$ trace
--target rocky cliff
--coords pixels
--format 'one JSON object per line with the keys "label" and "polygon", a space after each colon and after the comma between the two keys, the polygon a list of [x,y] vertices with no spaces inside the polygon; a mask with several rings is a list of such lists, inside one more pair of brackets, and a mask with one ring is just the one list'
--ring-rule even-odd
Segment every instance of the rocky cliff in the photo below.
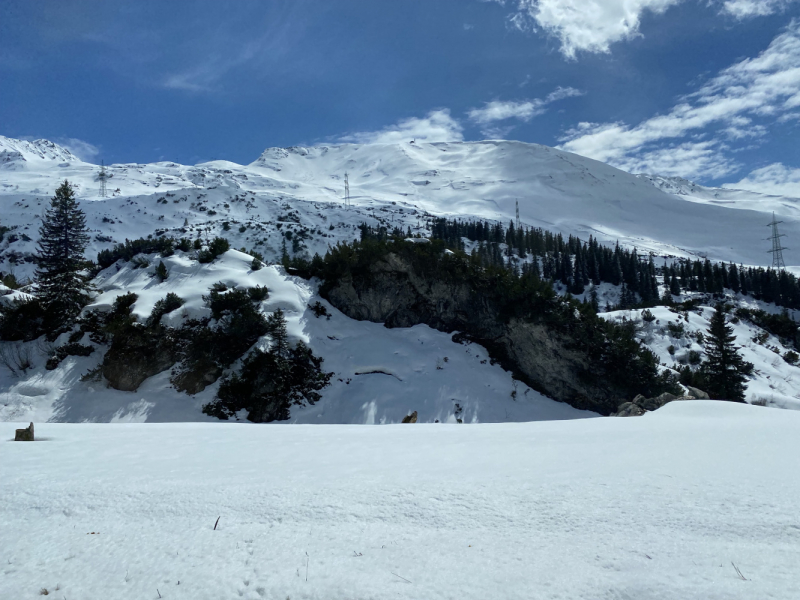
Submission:
{"label": "rocky cliff", "polygon": [[[580,323],[582,316],[567,309],[568,321],[559,323],[545,307],[539,314],[509,316],[497,291],[477,286],[471,280],[440,276],[436,269],[422,269],[401,253],[390,252],[371,263],[365,271],[349,272],[323,285],[323,293],[332,304],[351,318],[385,323],[386,327],[408,327],[422,323],[441,331],[452,332],[485,345],[495,358],[529,385],[558,400],[579,408],[610,414],[632,393],[628,386],[618,384],[620,377],[608,377],[613,365],[598,360],[598,347],[607,347],[611,342],[600,338],[605,335],[600,324]],[[588,333],[592,339],[592,348],[583,343]],[[562,308],[560,299],[553,299],[550,305]]]}

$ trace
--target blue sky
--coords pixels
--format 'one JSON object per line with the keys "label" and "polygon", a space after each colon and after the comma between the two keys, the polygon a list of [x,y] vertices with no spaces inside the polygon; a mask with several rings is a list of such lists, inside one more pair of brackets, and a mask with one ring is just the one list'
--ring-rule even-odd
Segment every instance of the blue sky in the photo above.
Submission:
{"label": "blue sky", "polygon": [[800,196],[800,0],[297,0],[208,2],[3,0],[0,4],[0,134],[12,137],[47,138],[65,144],[87,160],[113,162],[172,160],[187,164],[218,158],[249,164],[267,147],[332,143],[507,138],[561,147],[633,171],[682,176],[708,184],[729,184]]}

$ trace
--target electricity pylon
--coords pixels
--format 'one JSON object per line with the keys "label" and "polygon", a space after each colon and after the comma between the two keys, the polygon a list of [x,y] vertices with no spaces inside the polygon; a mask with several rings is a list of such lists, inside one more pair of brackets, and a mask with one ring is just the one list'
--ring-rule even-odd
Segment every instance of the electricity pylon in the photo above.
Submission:
{"label": "electricity pylon", "polygon": [[345,199],[344,197],[345,208],[348,209],[350,208],[350,197],[349,182],[348,175],[346,172],[344,181],[345,187]]}
{"label": "electricity pylon", "polygon": [[771,236],[767,239],[772,241],[772,249],[768,251],[773,254],[773,262],[772,266],[776,269],[785,269],[785,263],[783,258],[782,251],[788,249],[788,248],[781,246],[780,238],[785,236],[785,234],[779,234],[777,225],[784,221],[776,221],[775,214],[773,211],[773,217],[772,222],[767,225],[771,227],[772,232]]}
{"label": "electricity pylon", "polygon": [[99,175],[98,173],[98,178],[100,182],[100,196],[105,198],[107,195],[107,190],[106,183],[108,176],[104,166],[104,161],[101,160],[101,167]]}

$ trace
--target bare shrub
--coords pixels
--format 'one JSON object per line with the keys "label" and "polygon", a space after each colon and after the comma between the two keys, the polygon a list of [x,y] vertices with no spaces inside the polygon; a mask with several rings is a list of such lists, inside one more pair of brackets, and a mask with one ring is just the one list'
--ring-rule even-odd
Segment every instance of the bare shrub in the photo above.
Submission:
{"label": "bare shrub", "polygon": [[18,342],[16,343],[0,343],[0,364],[4,366],[15,376],[19,376],[32,367],[30,348],[23,343]]}

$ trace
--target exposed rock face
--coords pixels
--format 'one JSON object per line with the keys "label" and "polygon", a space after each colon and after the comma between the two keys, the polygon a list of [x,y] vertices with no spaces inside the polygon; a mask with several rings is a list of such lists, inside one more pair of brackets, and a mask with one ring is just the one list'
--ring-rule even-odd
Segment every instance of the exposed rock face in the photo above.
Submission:
{"label": "exposed rock face", "polygon": [[17,429],[15,433],[15,441],[34,441],[34,424],[31,422],[27,428],[21,429]]}
{"label": "exposed rock face", "polygon": [[493,355],[531,386],[557,400],[568,403],[578,408],[596,411],[606,415],[616,411],[621,393],[607,386],[603,374],[574,341],[543,323],[530,322],[512,318],[505,323],[491,301],[465,283],[439,280],[414,271],[411,265],[397,255],[390,253],[371,264],[369,276],[355,280],[350,274],[327,284],[326,296],[331,303],[351,318],[385,323],[386,327],[408,327],[423,323],[444,332],[459,331],[489,348]]}
{"label": "exposed rock face", "polygon": [[418,415],[417,411],[413,411],[410,415],[408,415],[402,419],[402,423],[416,423],[418,419]]}
{"label": "exposed rock face", "polygon": [[144,380],[171,367],[178,359],[173,338],[165,332],[134,325],[115,335],[111,347],[106,354],[102,366],[102,373],[112,387],[122,391],[135,391]]}

